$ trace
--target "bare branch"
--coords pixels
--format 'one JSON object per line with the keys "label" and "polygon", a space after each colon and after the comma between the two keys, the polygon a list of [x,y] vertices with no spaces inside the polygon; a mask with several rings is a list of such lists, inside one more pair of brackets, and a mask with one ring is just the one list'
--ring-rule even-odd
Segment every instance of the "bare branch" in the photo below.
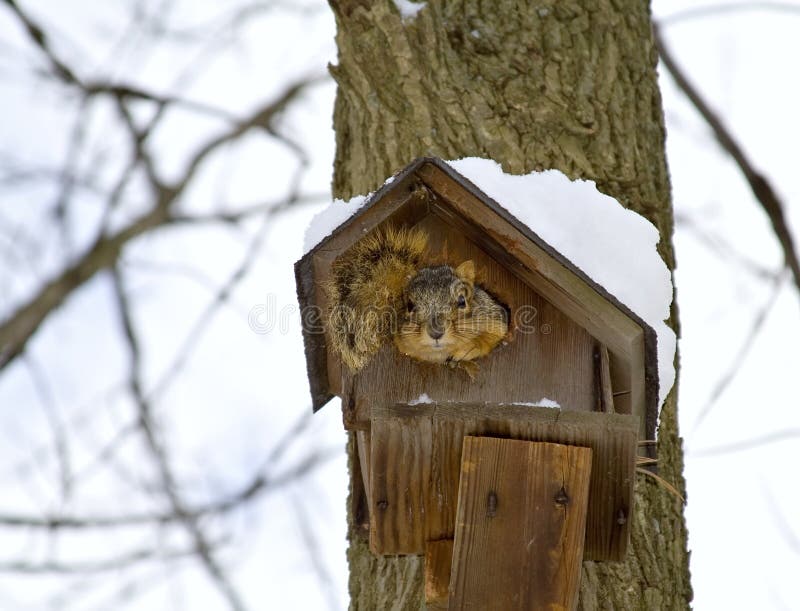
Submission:
{"label": "bare branch", "polygon": [[704,421],[735,377],[743,365],[746,358],[766,320],[769,313],[776,302],[782,286],[782,275],[773,281],[772,291],[764,304],[756,314],[749,330],[739,350],[735,355],[728,369],[720,378],[715,385],[706,404],[700,411],[691,430],[696,431],[700,425]]}
{"label": "bare branch", "polygon": [[691,83],[672,55],[660,32],[660,28],[654,25],[654,36],[661,60],[679,87],[692,103],[713,131],[722,148],[733,158],[748,182],[755,197],[769,218],[776,236],[782,248],[786,265],[791,271],[795,286],[800,292],[800,261],[784,212],[784,205],[765,176],[756,170],[752,163],[720,118],[711,108]]}
{"label": "bare branch", "polygon": [[774,270],[764,266],[749,257],[721,236],[716,234],[687,215],[677,212],[675,216],[675,222],[692,233],[697,239],[722,260],[727,262],[735,261],[739,268],[749,272],[758,279],[773,282],[779,277],[784,267]]}
{"label": "bare branch", "polygon": [[763,1],[765,2],[752,2],[729,4],[719,4],[700,6],[678,11],[659,19],[659,24],[665,26],[699,18],[716,17],[725,14],[741,12],[760,11],[800,15],[800,7],[796,3]]}
{"label": "bare branch", "polygon": [[190,161],[184,176],[181,181],[183,185],[192,179],[199,166],[214,152],[221,146],[240,137],[256,127],[268,130],[272,127],[272,123],[286,108],[291,102],[297,98],[309,87],[328,80],[327,74],[318,76],[304,77],[286,86],[282,94],[272,101],[259,108],[248,117],[235,123],[232,129],[209,141],[196,153]]}
{"label": "bare branch", "polygon": [[143,562],[167,559],[172,560],[193,557],[196,551],[192,548],[162,552],[153,547],[147,547],[142,549],[117,556],[90,561],[56,561],[52,560],[39,563],[33,563],[21,561],[0,562],[0,573],[41,574],[45,573],[74,574],[102,573],[127,568]]}
{"label": "bare branch", "polygon": [[171,186],[156,184],[156,201],[150,211],[112,236],[101,235],[84,256],[54,279],[44,285],[37,294],[21,307],[6,321],[0,324],[0,371],[18,356],[43,320],[67,298],[70,294],[100,271],[115,265],[124,246],[133,239],[172,220],[171,208],[176,200],[186,189],[202,162],[222,146],[255,128],[268,126],[305,88],[321,79],[301,79],[291,85],[275,100],[257,109],[250,117],[236,123],[233,128],[208,142],[193,156],[184,175],[177,183]]}
{"label": "bare branch", "polygon": [[753,438],[697,450],[688,450],[686,453],[694,457],[707,457],[735,453],[786,441],[790,441],[800,439],[800,429],[787,429],[785,430],[777,431]]}
{"label": "bare branch", "polygon": [[43,370],[31,355],[27,354],[24,358],[24,362],[32,378],[52,434],[59,471],[59,480],[62,499],[66,500],[70,495],[72,484],[72,473],[68,440],[67,429],[58,410],[54,396]]}
{"label": "bare branch", "polygon": [[202,337],[205,331],[210,328],[210,322],[229,297],[235,288],[245,276],[257,259],[257,253],[260,249],[266,236],[269,226],[270,214],[266,214],[262,220],[262,224],[248,246],[241,262],[217,291],[211,301],[197,319],[185,338],[172,363],[158,381],[149,396],[150,401],[159,396],[172,382],[183,368],[191,353],[193,348]]}
{"label": "bare branch", "polygon": [[159,472],[164,493],[172,506],[172,510],[193,539],[195,552],[209,574],[234,611],[244,611],[246,607],[214,556],[213,547],[200,526],[197,517],[191,514],[178,493],[178,485],[170,467],[165,447],[158,437],[150,403],[143,393],[141,381],[141,354],[129,303],[118,271],[114,269],[114,287],[131,359],[130,389],[138,408],[141,431]]}
{"label": "bare branch", "polygon": [[[197,519],[212,515],[222,515],[235,510],[265,494],[274,492],[285,486],[299,481],[326,461],[342,456],[342,450],[339,446],[312,450],[292,466],[277,474],[269,474],[269,468],[278,460],[271,457],[280,455],[296,437],[290,438],[287,434],[282,442],[277,445],[264,462],[265,467],[260,467],[239,490],[225,497],[195,508],[186,508],[185,515]],[[116,516],[63,516],[42,517],[8,514],[0,515],[0,526],[38,528],[55,531],[65,529],[76,530],[118,528],[134,526],[161,525],[179,522],[183,517],[171,511],[165,512],[132,514]]]}
{"label": "bare branch", "polygon": [[320,546],[312,527],[314,520],[307,513],[300,497],[293,494],[293,515],[297,526],[300,531],[309,561],[321,585],[328,608],[332,611],[339,609],[339,605],[336,596],[336,590],[332,576],[323,561]]}
{"label": "bare branch", "polygon": [[793,551],[796,555],[800,556],[800,533],[796,529],[796,523],[792,524],[787,518],[779,503],[774,497],[770,489],[762,482],[762,491],[768,502],[773,516],[773,522],[781,534],[783,539]]}
{"label": "bare branch", "polygon": [[123,247],[132,239],[148,231],[165,223],[168,218],[167,208],[173,200],[175,194],[165,189],[151,211],[112,236],[100,236],[90,248],[88,252],[54,279],[44,284],[37,294],[13,313],[10,317],[0,325],[0,371],[18,356],[44,319],[62,303],[75,290],[93,277],[97,272],[107,268],[115,263]]}
{"label": "bare branch", "polygon": [[11,10],[23,25],[30,37],[43,54],[48,61],[55,75],[61,80],[67,83],[75,85],[80,85],[80,80],[72,70],[58,58],[51,45],[49,39],[40,26],[34,22],[32,18],[20,8],[16,0],[2,0]]}

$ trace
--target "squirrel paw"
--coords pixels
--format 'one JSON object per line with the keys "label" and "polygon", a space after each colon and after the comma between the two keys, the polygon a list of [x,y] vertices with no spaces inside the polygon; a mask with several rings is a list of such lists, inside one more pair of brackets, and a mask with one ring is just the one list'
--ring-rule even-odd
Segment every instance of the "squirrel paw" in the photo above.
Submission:
{"label": "squirrel paw", "polygon": [[476,375],[480,368],[475,362],[471,361],[460,361],[456,360],[452,358],[447,359],[446,363],[449,367],[454,369],[457,368],[462,370],[467,373],[471,381],[475,380]]}

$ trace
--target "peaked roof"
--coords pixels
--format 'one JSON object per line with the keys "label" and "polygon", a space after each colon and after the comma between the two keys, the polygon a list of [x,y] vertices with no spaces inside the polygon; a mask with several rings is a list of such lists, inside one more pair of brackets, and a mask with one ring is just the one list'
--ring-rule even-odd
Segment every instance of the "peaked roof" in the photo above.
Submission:
{"label": "peaked roof", "polygon": [[[446,163],[438,158],[424,157],[415,160],[369,197],[360,208],[295,263],[295,271],[313,408],[316,412],[333,397],[332,389],[338,388],[338,381],[330,379],[330,366],[322,323],[325,298],[321,285],[335,259],[370,231],[387,222],[412,223],[433,212],[460,224],[469,236],[497,260],[608,347],[630,375],[632,412],[644,415],[644,430],[648,439],[654,438],[658,406],[658,375],[655,331],[638,316],[510,213]],[[420,197],[421,189],[436,196],[434,207]]]}

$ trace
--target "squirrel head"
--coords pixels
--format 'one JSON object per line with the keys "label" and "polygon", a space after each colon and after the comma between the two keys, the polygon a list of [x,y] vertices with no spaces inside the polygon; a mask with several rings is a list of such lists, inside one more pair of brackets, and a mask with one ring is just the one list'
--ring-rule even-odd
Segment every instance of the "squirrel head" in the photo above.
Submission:
{"label": "squirrel head", "polygon": [[445,265],[422,268],[410,279],[404,292],[404,308],[401,313],[399,329],[395,335],[395,344],[401,352],[420,360],[442,363],[457,360],[470,360],[486,354],[504,337],[507,331],[507,315],[505,309],[496,302],[484,291],[475,285],[475,265],[469,259],[455,268]]}

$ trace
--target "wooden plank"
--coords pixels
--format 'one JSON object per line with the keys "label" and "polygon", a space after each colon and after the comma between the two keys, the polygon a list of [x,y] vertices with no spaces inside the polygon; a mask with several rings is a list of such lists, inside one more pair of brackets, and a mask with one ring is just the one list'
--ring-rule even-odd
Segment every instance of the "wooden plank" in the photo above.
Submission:
{"label": "wooden plank", "polygon": [[317,288],[314,281],[313,260],[308,256],[295,263],[295,274],[298,302],[300,307],[307,372],[310,387],[313,411],[317,411],[333,397],[329,380],[327,360],[327,348],[324,334],[313,331],[322,325],[321,309],[316,305],[317,293]]}
{"label": "wooden plank", "polygon": [[370,546],[376,554],[424,554],[426,541],[454,537],[463,438],[469,434],[568,444],[592,448],[593,453],[592,476],[584,553],[587,560],[624,560],[629,537],[638,432],[638,418],[631,415],[559,410],[550,408],[480,403],[441,403],[435,404],[376,406],[372,408],[370,479],[371,492],[370,519]]}
{"label": "wooden plank", "polygon": [[425,572],[424,585],[426,606],[428,610],[447,610],[448,606],[450,577],[451,573],[454,541],[450,539],[439,540],[427,542],[425,553]]}
{"label": "wooden plank", "polygon": [[354,535],[366,541],[369,537],[370,527],[370,520],[369,516],[370,508],[365,484],[369,473],[362,468],[369,463],[363,457],[364,447],[358,443],[358,439],[354,436],[349,443],[354,443],[355,459],[351,464],[352,474],[352,488],[349,495],[350,511],[353,521],[354,527],[353,531]]}
{"label": "wooden plank", "polygon": [[610,358],[607,348],[600,343],[597,347],[599,386],[599,390],[601,406],[601,411],[608,413],[616,413],[614,404],[613,389],[610,372]]}
{"label": "wooden plank", "polygon": [[469,436],[464,439],[450,589],[449,610],[473,609],[504,611],[550,609],[575,609],[577,602],[584,543],[592,456],[592,449],[558,444]]}
{"label": "wooden plank", "polygon": [[361,471],[363,485],[368,505],[370,492],[369,479],[370,470],[369,467],[369,462],[371,454],[370,431],[359,431],[355,432],[359,462],[359,467]]}
{"label": "wooden plank", "polygon": [[392,554],[423,554],[425,541],[436,537],[426,537],[426,516],[425,512],[427,487],[421,483],[430,481],[432,464],[430,454],[433,443],[432,432],[432,422],[429,418],[414,422],[410,427],[405,419],[386,420],[382,439],[392,440],[388,443],[378,442],[372,437],[370,465],[370,547],[374,553],[379,555],[385,553],[385,542],[393,541]]}

